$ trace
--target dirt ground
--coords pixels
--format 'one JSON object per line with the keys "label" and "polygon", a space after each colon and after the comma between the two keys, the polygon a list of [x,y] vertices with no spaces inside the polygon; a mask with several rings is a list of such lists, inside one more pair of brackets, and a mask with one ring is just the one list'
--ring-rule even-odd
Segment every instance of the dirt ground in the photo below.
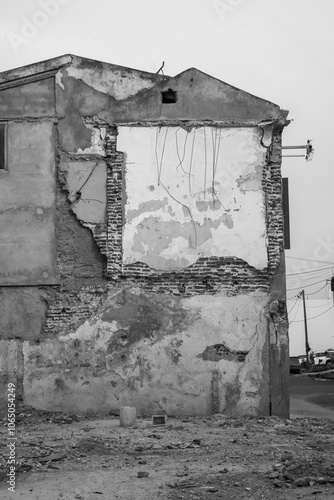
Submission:
{"label": "dirt ground", "polygon": [[15,450],[16,462],[15,492],[9,491],[7,481],[9,446],[7,419],[2,420],[0,439],[1,447],[1,466],[0,499],[5,500],[16,498],[24,500],[95,500],[230,499],[267,500],[290,499],[334,499],[334,421],[312,418],[297,418],[285,420],[274,417],[232,418],[220,415],[204,418],[168,418],[166,425],[153,426],[150,419],[137,419],[137,427],[130,428],[120,427],[118,416],[100,419],[33,411],[24,407],[17,415]]}

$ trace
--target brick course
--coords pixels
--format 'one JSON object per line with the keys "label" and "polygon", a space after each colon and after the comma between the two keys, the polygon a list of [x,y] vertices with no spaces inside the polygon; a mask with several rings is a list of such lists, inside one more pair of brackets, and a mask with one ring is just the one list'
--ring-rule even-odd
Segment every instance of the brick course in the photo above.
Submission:
{"label": "brick course", "polygon": [[[107,257],[106,266],[102,272],[102,260],[94,258],[91,262],[81,255],[83,248],[76,249],[80,258],[75,257],[64,250],[68,243],[69,222],[64,225],[64,217],[71,220],[72,230],[76,231],[81,227],[80,233],[86,231],[72,213],[64,191],[60,190],[57,197],[58,220],[58,271],[62,279],[62,288],[54,293],[54,298],[49,305],[46,321],[43,330],[44,335],[65,334],[70,332],[96,312],[104,299],[108,289],[114,291],[122,287],[138,286],[147,292],[168,294],[187,297],[203,294],[215,294],[223,290],[229,295],[234,295],[259,291],[268,293],[270,285],[280,263],[280,254],[283,247],[283,217],[281,203],[281,130],[275,131],[272,144],[268,151],[266,164],[263,169],[263,188],[266,205],[266,216],[268,247],[268,267],[262,270],[256,269],[243,260],[233,256],[229,257],[216,256],[199,258],[194,264],[182,270],[164,271],[153,269],[141,262],[126,265],[122,265],[122,239],[124,220],[124,180],[125,154],[117,151],[116,145],[117,137],[117,128],[109,128],[105,143],[107,170],[107,224],[88,225],[101,254]],[[65,237],[67,242],[64,248]]]}
{"label": "brick course", "polygon": [[114,137],[108,157],[107,198],[108,235],[107,254],[108,259],[107,272],[107,278],[117,283],[138,285],[148,291],[188,296],[205,293],[216,293],[223,289],[232,294],[252,291],[258,289],[268,291],[272,279],[280,264],[280,256],[283,245],[283,216],[281,202],[281,130],[277,129],[273,135],[273,141],[267,155],[267,162],[263,169],[263,189],[265,198],[268,245],[268,268],[261,271],[250,266],[244,261],[235,257],[215,257],[201,258],[194,264],[182,270],[169,272],[152,269],[147,265],[140,262],[122,266],[122,233],[124,220],[123,205],[123,194],[124,184],[123,173],[125,160],[124,155],[116,151],[116,141]]}

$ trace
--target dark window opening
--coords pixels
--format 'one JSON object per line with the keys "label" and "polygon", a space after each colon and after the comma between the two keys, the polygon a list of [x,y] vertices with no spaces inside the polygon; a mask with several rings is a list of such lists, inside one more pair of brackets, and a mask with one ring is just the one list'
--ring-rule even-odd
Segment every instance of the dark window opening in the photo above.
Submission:
{"label": "dark window opening", "polygon": [[5,136],[6,128],[5,124],[0,124],[0,170],[5,170],[6,168],[6,161],[5,142]]}
{"label": "dark window opening", "polygon": [[175,103],[177,102],[177,92],[169,88],[167,91],[165,91],[161,92],[162,98],[162,103],[166,104]]}

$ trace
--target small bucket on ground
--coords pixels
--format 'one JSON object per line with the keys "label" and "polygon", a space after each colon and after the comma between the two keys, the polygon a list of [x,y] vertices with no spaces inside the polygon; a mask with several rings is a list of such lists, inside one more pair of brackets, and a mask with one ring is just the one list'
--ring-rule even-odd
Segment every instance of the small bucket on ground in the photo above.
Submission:
{"label": "small bucket on ground", "polygon": [[130,427],[135,425],[136,423],[136,407],[124,406],[120,408],[120,426],[126,427]]}

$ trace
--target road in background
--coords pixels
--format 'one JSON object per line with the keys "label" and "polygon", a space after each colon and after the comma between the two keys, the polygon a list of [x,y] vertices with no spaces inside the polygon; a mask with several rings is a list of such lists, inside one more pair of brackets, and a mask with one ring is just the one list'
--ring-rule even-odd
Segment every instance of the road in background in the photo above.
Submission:
{"label": "road in background", "polygon": [[303,375],[290,375],[290,412],[292,417],[303,416],[334,419],[334,379],[329,380]]}

